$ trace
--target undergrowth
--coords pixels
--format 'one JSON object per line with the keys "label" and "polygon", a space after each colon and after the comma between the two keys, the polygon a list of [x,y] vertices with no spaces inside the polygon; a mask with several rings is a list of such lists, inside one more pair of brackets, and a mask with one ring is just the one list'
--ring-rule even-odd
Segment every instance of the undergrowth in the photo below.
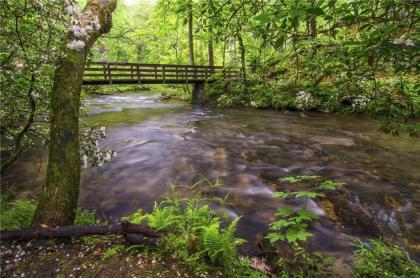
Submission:
{"label": "undergrowth", "polygon": [[[10,231],[28,228],[31,226],[33,216],[34,216],[36,208],[36,202],[32,200],[22,200],[20,199],[12,201],[8,200],[7,196],[0,194],[0,226],[1,230],[6,230]],[[96,217],[94,212],[89,211],[81,209],[79,209],[76,215],[75,224],[86,225],[96,224],[100,222]]]}
{"label": "undergrowth", "polygon": [[[196,274],[220,272],[226,277],[265,277],[265,275],[253,269],[249,258],[240,258],[235,248],[246,241],[235,236],[240,217],[229,220],[223,209],[216,210],[211,208],[227,206],[227,197],[221,198],[210,198],[220,185],[219,179],[213,183],[206,179],[187,187],[171,185],[171,194],[155,204],[152,213],[144,213],[140,210],[122,219],[135,224],[147,223],[150,227],[164,234],[155,247],[151,246],[129,245],[117,243],[106,248],[101,258],[105,261],[122,253],[127,257],[139,251],[147,258],[149,250],[162,258],[170,258],[180,263],[190,271]],[[280,179],[282,182],[292,184],[293,189],[274,193],[274,197],[286,200],[301,201],[302,205],[297,208],[286,206],[279,208],[275,214],[276,218],[270,226],[266,238],[279,254],[276,265],[272,270],[276,277],[328,277],[329,260],[320,254],[307,249],[307,239],[312,236],[309,230],[310,224],[318,217],[306,207],[308,202],[322,196],[325,190],[334,190],[338,184],[332,181],[321,181],[319,176],[298,176]],[[404,249],[379,240],[371,240],[366,243],[360,243],[354,255],[355,261],[353,277],[389,278],[394,277],[420,277],[420,268]],[[30,227],[36,207],[35,201],[20,200],[8,201],[5,195],[0,195],[0,230],[16,230]],[[78,210],[75,224],[99,224],[93,212]],[[109,237],[105,236],[100,238],[84,237],[83,242],[88,243],[108,242]],[[180,188],[188,190],[188,198],[181,198]],[[279,250],[279,241],[283,244]],[[202,194],[204,186],[206,195]],[[287,244],[288,248],[282,250]]]}
{"label": "undergrowth", "polygon": [[[155,204],[153,211],[149,214],[143,214],[140,210],[123,219],[136,224],[147,222],[150,227],[165,234],[164,238],[159,242],[157,247],[160,253],[179,259],[188,267],[193,270],[199,272],[203,272],[210,266],[220,267],[224,274],[230,277],[260,277],[259,273],[251,269],[245,261],[238,258],[235,247],[245,242],[245,240],[236,237],[235,234],[240,218],[235,218],[229,224],[225,215],[211,209],[207,203],[213,201],[202,196],[196,188],[202,184],[202,181],[189,187],[193,196],[186,199],[180,198],[175,183],[171,185],[172,192],[170,196],[166,196],[164,200]],[[220,185],[217,183],[211,183],[206,180],[211,189],[215,189]],[[218,199],[219,204],[222,199]]]}
{"label": "undergrowth", "polygon": [[355,253],[355,257],[356,261],[354,270],[353,271],[353,276],[359,278],[397,278],[420,277],[420,266],[410,258],[409,254],[401,247],[378,240],[371,240],[364,244],[361,242],[357,245],[358,249]]}

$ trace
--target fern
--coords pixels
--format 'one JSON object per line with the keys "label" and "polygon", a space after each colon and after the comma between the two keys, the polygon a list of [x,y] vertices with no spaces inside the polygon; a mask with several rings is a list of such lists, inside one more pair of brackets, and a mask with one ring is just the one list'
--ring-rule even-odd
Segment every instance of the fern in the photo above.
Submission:
{"label": "fern", "polygon": [[146,220],[148,216],[148,215],[143,214],[142,210],[141,209],[126,217],[122,217],[123,222],[124,221],[127,221],[134,224],[140,224]]}
{"label": "fern", "polygon": [[[186,199],[180,199],[176,191],[175,185],[171,184],[172,195],[165,197],[163,201],[155,203],[153,211],[149,214],[144,215],[139,211],[123,219],[135,223],[139,223],[147,219],[149,226],[157,230],[164,231],[166,234],[163,240],[158,244],[161,251],[176,255],[189,267],[195,269],[199,268],[205,262],[209,262],[214,265],[222,266],[226,273],[230,273],[230,271],[238,262],[236,251],[236,246],[245,242],[243,239],[236,238],[235,234],[240,218],[236,218],[230,223],[226,229],[221,229],[221,221],[219,215],[210,209],[209,205],[204,204],[207,200],[201,197],[200,193],[196,189],[199,184],[195,184],[189,188],[193,190],[194,197]],[[216,189],[220,185],[220,181],[213,185],[208,180],[204,180],[209,187]]]}
{"label": "fern", "polygon": [[117,244],[111,247],[108,247],[104,252],[102,256],[102,260],[106,260],[111,257],[112,257],[125,250],[125,246],[121,244]]}

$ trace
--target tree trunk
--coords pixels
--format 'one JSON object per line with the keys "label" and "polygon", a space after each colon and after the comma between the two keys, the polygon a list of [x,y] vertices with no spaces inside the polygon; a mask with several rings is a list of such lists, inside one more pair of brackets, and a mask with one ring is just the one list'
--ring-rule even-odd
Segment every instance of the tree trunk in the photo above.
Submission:
{"label": "tree trunk", "polygon": [[222,57],[222,66],[225,67],[226,61],[226,43],[227,45],[226,41],[223,42]]}
{"label": "tree trunk", "polygon": [[316,39],[317,35],[316,17],[313,15],[309,16],[308,16],[307,20],[307,24],[308,36],[310,40],[312,40]]}
{"label": "tree trunk", "polygon": [[237,36],[240,50],[241,60],[241,72],[243,81],[246,82],[246,61],[245,52],[245,48],[241,34],[238,31]]}
{"label": "tree trunk", "polygon": [[209,66],[214,66],[214,53],[213,40],[213,36],[212,29],[213,28],[209,27],[209,33],[208,50],[208,54]]}
{"label": "tree trunk", "polygon": [[[316,17],[315,15],[311,15],[306,18],[307,26],[307,31],[309,40],[315,40],[317,36],[317,32]],[[314,53],[317,53],[318,49],[318,46],[316,45],[313,46]],[[311,6],[314,6],[314,2],[316,1],[311,0],[310,1]]]}
{"label": "tree trunk", "polygon": [[237,61],[236,48],[236,41],[234,37],[230,38],[229,39],[229,45],[228,45],[230,56],[230,63],[235,62]]}
{"label": "tree trunk", "polygon": [[189,40],[189,59],[190,65],[194,65],[194,50],[193,31],[193,19],[192,6],[189,11],[188,18],[188,22]]}
{"label": "tree trunk", "polygon": [[51,227],[69,225],[73,224],[77,208],[80,180],[80,166],[79,125],[80,93],[83,80],[84,66],[87,53],[99,36],[110,31],[112,23],[112,12],[116,6],[116,0],[90,0],[81,14],[75,12],[71,15],[79,22],[77,28],[89,29],[85,27],[94,26],[83,36],[78,33],[69,32],[63,57],[59,62],[55,73],[51,95],[50,132],[49,154],[46,183],[41,194],[33,221],[33,226],[47,226]]}

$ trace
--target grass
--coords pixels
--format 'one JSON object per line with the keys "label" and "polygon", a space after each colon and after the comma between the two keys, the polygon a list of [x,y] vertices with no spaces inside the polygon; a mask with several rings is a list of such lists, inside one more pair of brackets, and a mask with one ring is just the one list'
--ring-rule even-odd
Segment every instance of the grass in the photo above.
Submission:
{"label": "grass", "polygon": [[[36,207],[36,202],[32,200],[21,200],[9,201],[5,195],[0,194],[0,226],[1,230],[6,230],[10,231],[28,228],[31,226],[32,219],[35,213]],[[90,225],[99,223],[99,220],[95,216],[94,212],[90,212],[86,210],[79,209],[76,216],[75,224],[86,225]]]}
{"label": "grass", "polygon": [[353,273],[353,277],[368,278],[399,278],[420,277],[420,267],[415,261],[411,259],[408,253],[401,247],[378,240],[371,240],[366,244],[360,243],[358,249],[355,253],[356,264]]}

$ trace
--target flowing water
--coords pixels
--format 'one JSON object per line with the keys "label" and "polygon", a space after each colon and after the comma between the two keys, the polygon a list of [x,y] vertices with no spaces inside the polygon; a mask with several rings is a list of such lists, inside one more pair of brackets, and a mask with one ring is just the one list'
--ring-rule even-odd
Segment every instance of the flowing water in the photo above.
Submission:
{"label": "flowing water", "polygon": [[[362,118],[315,113],[304,113],[284,112],[246,108],[225,108],[192,106],[188,104],[160,102],[156,96],[144,92],[120,95],[101,96],[86,100],[84,105],[91,115],[86,120],[107,126],[107,137],[101,144],[116,151],[118,156],[102,168],[83,168],[80,205],[86,208],[95,209],[102,218],[116,220],[140,208],[150,212],[156,199],[170,192],[169,183],[175,180],[177,184],[190,184],[204,177],[214,180],[219,177],[223,185],[210,195],[222,197],[229,193],[229,200],[232,204],[226,211],[232,217],[241,215],[239,234],[251,242],[241,250],[245,253],[252,253],[255,249],[255,238],[267,230],[267,224],[273,220],[273,212],[281,205],[280,201],[272,198],[272,191],[283,190],[279,178],[297,175],[318,175],[341,182],[356,196],[356,200],[375,213],[377,218],[387,222],[394,232],[408,238],[411,244],[419,244],[420,238],[420,140],[406,137],[397,138],[378,132],[376,122]],[[311,209],[321,216],[321,221],[310,227],[315,236],[311,241],[311,246],[337,257],[350,252],[352,238],[358,227],[344,230],[325,218],[325,212],[314,203],[310,203]],[[36,196],[45,171],[37,172],[39,168],[38,159],[28,156],[10,170],[3,182],[18,193],[19,197]]]}

